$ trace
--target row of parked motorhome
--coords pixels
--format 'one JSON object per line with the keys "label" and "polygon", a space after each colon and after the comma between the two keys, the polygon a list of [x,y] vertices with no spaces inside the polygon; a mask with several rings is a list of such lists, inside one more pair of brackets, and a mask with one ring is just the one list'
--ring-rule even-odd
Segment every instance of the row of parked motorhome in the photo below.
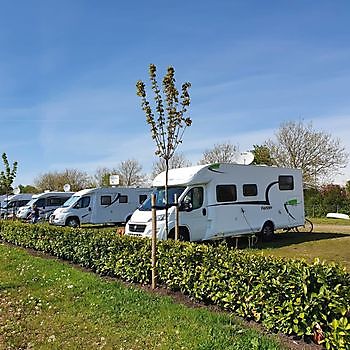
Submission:
{"label": "row of parked motorhome", "polygon": [[[39,209],[39,213],[41,218],[55,225],[76,227],[82,224],[88,223],[93,224],[101,224],[126,222],[139,205],[148,198],[151,192],[151,188],[132,188],[111,187],[107,188],[102,188],[86,189],[75,193],[71,192],[52,192],[48,191],[40,194],[31,195],[29,194],[15,195],[7,197],[7,202],[2,209],[3,217],[15,217],[25,220],[29,218],[35,205]],[[28,198],[20,203],[18,200],[19,196]]]}
{"label": "row of parked motorhome", "polygon": [[126,222],[125,233],[133,236],[150,237],[152,231],[151,192],[155,193],[156,197],[158,239],[166,239],[174,237],[175,225],[175,194],[178,199],[180,237],[184,240],[196,241],[217,239],[256,233],[269,237],[278,229],[287,229],[305,225],[302,177],[301,171],[296,169],[234,164],[210,164],[170,170],[168,176],[168,235],[165,226],[165,173],[161,173],[154,179],[152,188],[124,188],[120,187],[89,189],[74,193],[60,192],[49,192],[33,196],[31,201],[17,211],[17,216],[24,219],[28,216],[32,205],[36,204],[51,224],[75,227],[85,223],[111,223]]}
{"label": "row of parked motorhome", "polygon": [[1,218],[6,218],[15,216],[16,213],[18,209],[19,208],[25,205],[31,200],[32,196],[32,194],[16,194],[12,195],[1,195],[0,198],[0,214]]}

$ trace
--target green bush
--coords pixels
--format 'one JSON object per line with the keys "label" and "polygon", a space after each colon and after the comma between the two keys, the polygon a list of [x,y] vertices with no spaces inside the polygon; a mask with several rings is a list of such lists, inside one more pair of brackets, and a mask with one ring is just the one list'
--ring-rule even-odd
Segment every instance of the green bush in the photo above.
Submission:
{"label": "green bush", "polygon": [[[230,249],[224,245],[217,246],[169,241],[160,241],[158,245],[158,281],[172,290],[179,290],[197,300],[210,304],[214,303],[244,318],[260,322],[270,330],[305,337],[312,336],[316,326],[320,326],[325,334],[324,343],[327,349],[350,349],[350,275],[336,264],[328,265],[316,260],[312,265],[300,260],[290,260],[254,255],[250,253]],[[151,282],[151,245],[149,240],[121,237],[115,231],[101,231],[52,227],[42,224],[33,225],[2,221],[0,225],[0,239],[21,246],[36,249],[79,264],[92,269],[101,274],[114,276],[124,280],[146,284]]]}

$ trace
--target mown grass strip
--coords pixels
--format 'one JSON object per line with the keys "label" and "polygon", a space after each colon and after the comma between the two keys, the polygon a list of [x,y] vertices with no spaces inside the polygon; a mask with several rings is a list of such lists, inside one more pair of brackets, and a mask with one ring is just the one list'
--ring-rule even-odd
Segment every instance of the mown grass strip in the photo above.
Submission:
{"label": "mown grass strip", "polygon": [[0,349],[167,349],[282,349],[276,339],[260,334],[256,330],[247,329],[228,315],[215,313],[202,308],[193,309],[174,303],[171,298],[153,295],[136,288],[124,286],[116,281],[107,281],[94,274],[81,271],[69,265],[56,260],[33,257],[21,249],[0,244]]}
{"label": "mown grass strip", "polygon": [[325,218],[312,218],[311,216],[310,220],[315,224],[334,225],[346,226],[350,226],[350,220],[342,219]]}
{"label": "mown grass strip", "polygon": [[[316,220],[314,232],[310,233],[285,232],[278,233],[272,242],[259,243],[255,252],[281,257],[292,258],[302,258],[310,262],[317,258],[330,262],[340,263],[350,272],[350,226],[332,224],[321,224]],[[329,221],[332,219],[325,219]]]}

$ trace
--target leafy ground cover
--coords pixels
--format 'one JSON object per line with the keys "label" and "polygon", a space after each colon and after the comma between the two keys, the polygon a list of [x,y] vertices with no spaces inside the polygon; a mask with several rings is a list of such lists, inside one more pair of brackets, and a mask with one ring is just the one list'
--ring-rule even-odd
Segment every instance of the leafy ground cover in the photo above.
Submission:
{"label": "leafy ground cover", "polygon": [[276,339],[246,328],[227,314],[211,312],[203,308],[189,308],[175,303],[169,298],[147,293],[137,288],[124,286],[117,281],[105,280],[94,274],[83,271],[54,259],[46,259],[31,256],[24,250],[0,244],[0,349],[149,349],[274,349],[283,349]]}

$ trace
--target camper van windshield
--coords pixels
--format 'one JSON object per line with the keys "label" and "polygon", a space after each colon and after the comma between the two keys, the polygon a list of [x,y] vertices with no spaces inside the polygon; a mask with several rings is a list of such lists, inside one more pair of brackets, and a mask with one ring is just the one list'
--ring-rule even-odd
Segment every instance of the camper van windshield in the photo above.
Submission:
{"label": "camper van windshield", "polygon": [[[159,188],[155,189],[156,190],[152,193],[156,195],[156,206],[159,208],[164,208],[166,203],[165,196],[165,190],[164,186]],[[177,194],[178,198],[179,198],[181,194],[182,194],[186,187],[169,187],[168,190],[169,205],[170,205],[174,204],[174,200],[175,196],[173,195]],[[144,211],[150,211],[151,209],[151,197],[150,197],[140,206],[139,210]]]}
{"label": "camper van windshield", "polygon": [[71,206],[81,198],[80,196],[73,196],[71,197],[65,202],[64,203],[62,206],[62,207],[66,208]]}
{"label": "camper van windshield", "polygon": [[35,198],[31,199],[26,205],[27,206],[33,207],[31,206],[36,202],[37,198]]}

